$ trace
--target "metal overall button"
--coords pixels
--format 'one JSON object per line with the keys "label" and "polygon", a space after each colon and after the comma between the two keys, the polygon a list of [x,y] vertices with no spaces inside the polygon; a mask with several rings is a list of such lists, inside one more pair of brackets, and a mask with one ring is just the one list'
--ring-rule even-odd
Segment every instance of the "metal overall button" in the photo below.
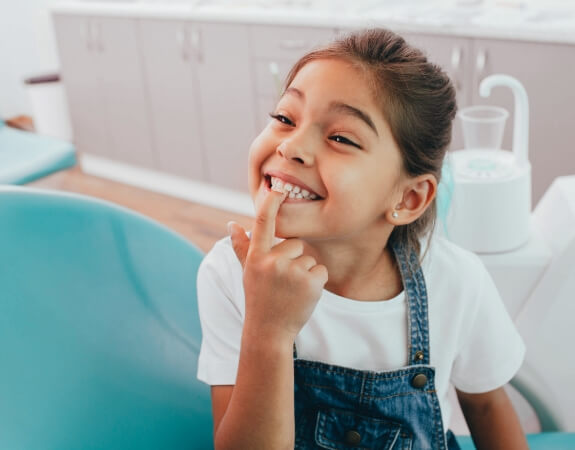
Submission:
{"label": "metal overall button", "polygon": [[420,351],[416,351],[416,353],[414,355],[414,360],[417,361],[422,361],[424,359],[424,355],[423,351],[419,350]]}
{"label": "metal overall button", "polygon": [[351,446],[355,446],[359,445],[361,441],[361,437],[360,433],[354,430],[350,430],[345,433],[345,435],[344,440],[347,445]]}
{"label": "metal overall button", "polygon": [[413,377],[411,381],[411,385],[415,388],[421,389],[422,388],[426,385],[427,381],[427,376],[423,373],[418,373]]}

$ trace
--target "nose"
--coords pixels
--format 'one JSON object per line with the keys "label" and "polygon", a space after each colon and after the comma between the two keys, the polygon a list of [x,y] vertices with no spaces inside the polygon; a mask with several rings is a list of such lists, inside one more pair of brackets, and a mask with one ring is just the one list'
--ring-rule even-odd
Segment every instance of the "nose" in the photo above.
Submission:
{"label": "nose", "polygon": [[281,142],[278,146],[276,150],[281,156],[287,159],[298,163],[304,165],[308,166],[313,164],[314,158],[313,154],[308,149],[303,143],[294,139],[288,139]]}

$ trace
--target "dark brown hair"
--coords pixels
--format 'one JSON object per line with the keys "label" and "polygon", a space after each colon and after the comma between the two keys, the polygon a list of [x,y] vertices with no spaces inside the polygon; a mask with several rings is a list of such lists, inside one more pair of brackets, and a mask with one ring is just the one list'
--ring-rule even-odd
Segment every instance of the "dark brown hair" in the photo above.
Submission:
{"label": "dark brown hair", "polygon": [[[457,109],[454,88],[447,74],[438,66],[428,61],[424,53],[408,44],[401,36],[384,29],[372,29],[353,33],[305,55],[293,66],[286,80],[285,87],[289,86],[301,68],[309,62],[320,59],[337,59],[346,60],[365,73],[402,155],[403,167],[406,174],[413,177],[424,174],[433,174],[439,183],[444,156],[451,139],[452,122]],[[434,226],[436,215],[435,200],[415,222],[394,228],[389,241],[420,250],[419,239]]]}

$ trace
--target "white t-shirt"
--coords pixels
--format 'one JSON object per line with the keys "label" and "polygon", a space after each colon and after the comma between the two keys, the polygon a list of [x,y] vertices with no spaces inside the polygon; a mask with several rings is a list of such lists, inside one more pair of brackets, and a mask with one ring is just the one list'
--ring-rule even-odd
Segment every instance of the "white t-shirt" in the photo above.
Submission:
{"label": "white t-shirt", "polygon": [[[452,410],[447,396],[450,383],[462,391],[472,393],[488,392],[507,383],[518,370],[524,358],[525,348],[522,340],[513,324],[487,271],[477,256],[456,246],[439,236],[435,236],[422,263],[428,296],[430,344],[430,363],[436,370],[436,388],[442,411],[443,423],[448,428]],[[360,301],[344,298],[324,290],[313,314],[296,339],[298,358],[364,370],[381,371],[398,369],[408,364],[407,307],[403,292],[393,299],[382,301]],[[210,385],[234,385],[236,380],[245,307],[241,265],[234,252],[229,237],[218,241],[202,262],[198,275],[198,298],[203,337],[199,359],[198,378]]]}

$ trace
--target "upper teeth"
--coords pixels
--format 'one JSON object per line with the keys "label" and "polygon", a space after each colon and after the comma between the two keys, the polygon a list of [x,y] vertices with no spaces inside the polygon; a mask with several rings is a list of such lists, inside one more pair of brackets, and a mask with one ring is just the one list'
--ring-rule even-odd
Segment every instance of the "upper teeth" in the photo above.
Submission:
{"label": "upper teeth", "polygon": [[271,177],[271,186],[272,190],[283,193],[287,193],[289,198],[302,199],[308,199],[313,200],[318,198],[317,194],[311,193],[307,190],[295,185],[285,182],[279,178]]}

